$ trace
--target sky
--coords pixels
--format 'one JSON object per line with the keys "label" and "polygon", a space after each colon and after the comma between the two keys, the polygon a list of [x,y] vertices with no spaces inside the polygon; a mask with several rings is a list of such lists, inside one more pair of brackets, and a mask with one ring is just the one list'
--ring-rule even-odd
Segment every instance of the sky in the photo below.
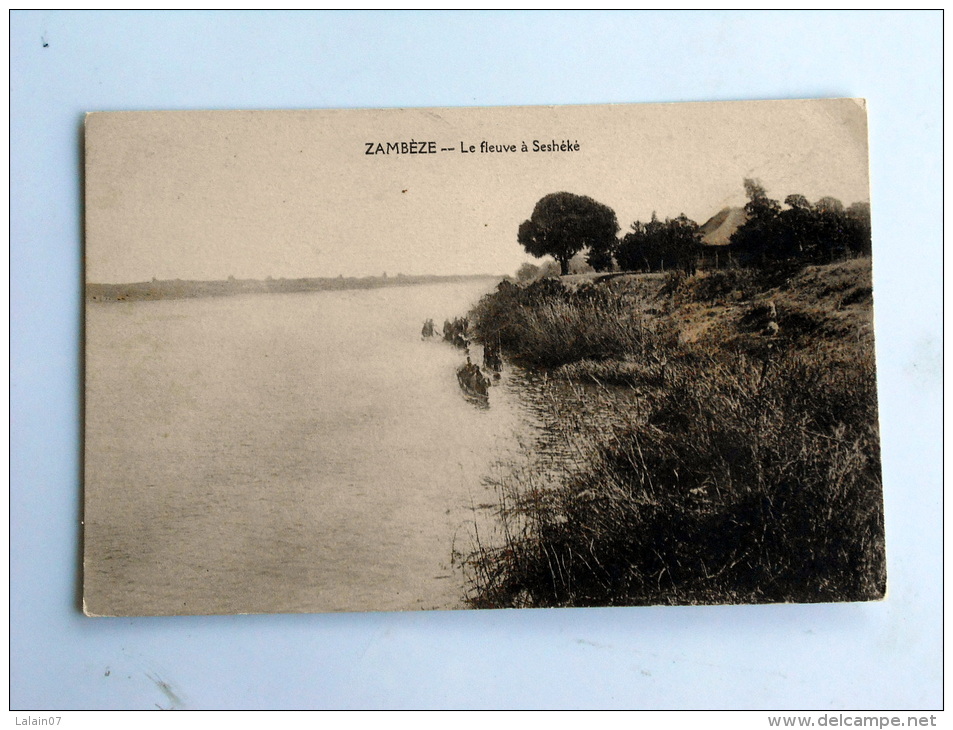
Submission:
{"label": "sky", "polygon": [[[561,190],[591,197],[615,210],[623,236],[633,221],[684,214],[701,224],[724,207],[745,204],[743,178],[758,178],[774,199],[798,192],[812,201],[829,194],[847,204],[869,200],[866,110],[862,100],[825,100],[542,107],[277,111],[102,112],[86,119],[86,261],[88,282],[123,282],[168,279],[280,278],[414,274],[508,274],[532,258],[516,243],[517,229],[543,195]],[[369,146],[425,142],[423,154],[367,154]],[[579,149],[534,152],[533,143],[570,142]],[[515,151],[481,151],[481,144],[515,147]]]}

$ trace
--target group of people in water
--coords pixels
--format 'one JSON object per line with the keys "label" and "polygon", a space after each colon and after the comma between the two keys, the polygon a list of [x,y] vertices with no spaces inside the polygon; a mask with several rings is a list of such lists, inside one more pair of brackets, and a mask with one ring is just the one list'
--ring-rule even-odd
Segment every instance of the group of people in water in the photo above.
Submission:
{"label": "group of people in water", "polygon": [[488,397],[489,388],[491,380],[483,375],[481,368],[472,362],[469,356],[468,356],[465,364],[458,368],[457,373],[458,381],[461,387],[467,395],[483,397]]}
{"label": "group of people in water", "polygon": [[461,349],[468,350],[470,343],[468,332],[469,323],[467,317],[462,317],[444,321],[442,333],[444,341],[448,342]]}
{"label": "group of people in water", "polygon": [[[442,331],[442,339],[463,349],[468,349],[470,342],[467,336],[468,321],[466,317],[452,320],[445,320]],[[431,338],[437,335],[436,327],[433,319],[428,318],[424,323],[421,331],[421,335],[423,339]]]}
{"label": "group of people in water", "polygon": [[433,319],[428,319],[424,323],[421,331],[421,335],[424,339],[433,337],[436,333]]}
{"label": "group of people in water", "polygon": [[503,368],[503,364],[499,349],[488,344],[484,346],[483,359],[483,364],[485,368],[492,371],[497,374],[501,372]]}
{"label": "group of people in water", "polygon": [[[443,340],[463,350],[467,356],[465,364],[460,366],[457,371],[458,382],[465,394],[472,397],[487,398],[491,379],[484,375],[484,371],[493,373],[493,379],[498,379],[503,368],[503,364],[499,349],[487,343],[483,348],[483,368],[471,362],[470,351],[470,339],[468,329],[469,323],[466,317],[444,321],[442,332]],[[428,339],[437,336],[436,328],[433,319],[426,319],[421,332],[422,339]]]}

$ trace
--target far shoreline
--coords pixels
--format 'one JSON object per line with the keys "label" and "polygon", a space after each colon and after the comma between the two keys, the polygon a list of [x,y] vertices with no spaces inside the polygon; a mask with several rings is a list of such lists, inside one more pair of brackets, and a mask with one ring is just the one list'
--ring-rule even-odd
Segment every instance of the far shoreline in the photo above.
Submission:
{"label": "far shoreline", "polygon": [[85,288],[86,302],[105,302],[152,301],[175,299],[218,297],[239,295],[352,290],[472,281],[493,279],[498,280],[507,279],[507,275],[483,274],[453,275],[410,275],[398,274],[390,277],[385,274],[381,276],[355,277],[318,277],[296,278],[238,279],[231,277],[225,280],[187,280],[179,279],[111,284],[107,283],[86,283]]}

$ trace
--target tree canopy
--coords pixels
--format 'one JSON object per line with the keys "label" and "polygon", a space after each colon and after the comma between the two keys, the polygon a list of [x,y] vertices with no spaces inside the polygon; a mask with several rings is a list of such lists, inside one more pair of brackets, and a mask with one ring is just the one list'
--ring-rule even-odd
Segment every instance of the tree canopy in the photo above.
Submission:
{"label": "tree canopy", "polygon": [[765,189],[757,180],[745,179],[744,184],[749,200],[745,207],[749,220],[732,235],[730,244],[744,263],[767,265],[781,261],[824,262],[846,255],[862,255],[870,253],[870,227],[869,204],[855,203],[845,210],[840,200],[832,197],[823,197],[812,204],[801,194],[790,194],[784,199],[785,209],[775,200],[768,198]]}
{"label": "tree canopy", "polygon": [[559,264],[562,275],[568,274],[570,260],[578,252],[588,248],[587,262],[597,270],[605,270],[611,267],[619,227],[615,211],[589,197],[565,192],[557,192],[546,195],[537,202],[531,217],[519,226],[518,241],[528,253],[536,257],[553,256]]}
{"label": "tree canopy", "polygon": [[698,224],[682,214],[673,219],[668,218],[662,223],[653,211],[651,220],[647,223],[636,221],[631,225],[631,231],[624,236],[616,251],[616,259],[620,267],[625,270],[658,271],[677,268],[692,272],[700,250],[701,242]]}

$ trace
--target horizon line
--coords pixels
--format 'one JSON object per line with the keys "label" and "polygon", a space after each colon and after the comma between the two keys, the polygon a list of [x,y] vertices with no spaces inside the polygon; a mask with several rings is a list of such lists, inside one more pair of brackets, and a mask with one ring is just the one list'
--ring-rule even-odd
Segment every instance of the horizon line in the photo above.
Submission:
{"label": "horizon line", "polygon": [[400,272],[395,274],[381,273],[383,274],[353,275],[344,274],[317,276],[285,276],[277,277],[269,275],[263,278],[257,277],[239,277],[232,275],[222,278],[165,278],[153,277],[146,279],[118,281],[99,281],[85,280],[84,285],[105,285],[112,286],[138,284],[163,283],[210,283],[300,281],[319,280],[333,281],[342,280],[357,280],[376,279],[380,280],[401,279],[446,278],[490,278],[512,276],[509,274],[491,273],[486,272],[474,273],[439,274],[407,274]]}

